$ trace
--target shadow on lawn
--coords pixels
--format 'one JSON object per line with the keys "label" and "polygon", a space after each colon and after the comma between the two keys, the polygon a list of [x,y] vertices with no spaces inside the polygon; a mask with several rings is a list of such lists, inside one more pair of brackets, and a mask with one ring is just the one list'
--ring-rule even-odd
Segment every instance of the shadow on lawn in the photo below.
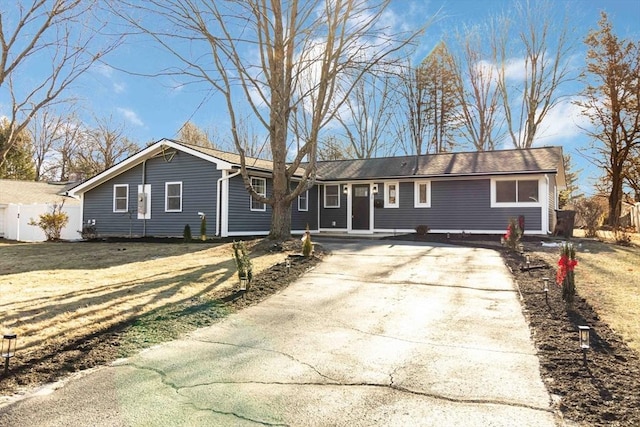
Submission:
{"label": "shadow on lawn", "polygon": [[0,275],[52,270],[61,268],[76,270],[86,269],[89,262],[92,269],[106,268],[167,257],[178,256],[203,251],[219,246],[222,242],[212,240],[198,243],[188,243],[165,245],[154,242],[131,240],[110,242],[98,241],[21,243],[21,242],[0,246]]}

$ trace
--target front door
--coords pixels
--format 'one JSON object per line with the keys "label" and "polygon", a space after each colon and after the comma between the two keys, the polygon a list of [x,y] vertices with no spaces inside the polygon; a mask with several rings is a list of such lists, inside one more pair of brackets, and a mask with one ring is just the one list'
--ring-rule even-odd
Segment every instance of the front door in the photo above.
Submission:
{"label": "front door", "polygon": [[370,202],[369,198],[370,188],[369,184],[363,185],[352,185],[352,230],[370,230]]}

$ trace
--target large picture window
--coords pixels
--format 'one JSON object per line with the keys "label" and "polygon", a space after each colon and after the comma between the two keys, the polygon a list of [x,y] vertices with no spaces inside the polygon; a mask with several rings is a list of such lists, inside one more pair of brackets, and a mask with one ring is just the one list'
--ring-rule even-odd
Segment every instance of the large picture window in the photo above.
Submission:
{"label": "large picture window", "polygon": [[399,207],[399,184],[396,182],[385,182],[384,206],[386,208],[395,208]]}
{"label": "large picture window", "polygon": [[539,194],[539,180],[517,180],[494,180],[492,189],[494,194],[492,202],[493,202],[497,205],[509,205],[534,204],[538,205],[540,203]]}
{"label": "large picture window", "polygon": [[[266,178],[251,177],[251,184],[255,192],[261,196],[266,197]],[[259,201],[252,197],[250,197],[250,211],[266,211],[266,204]]]}
{"label": "large picture window", "polygon": [[165,212],[182,212],[182,182],[166,182],[165,185]]}
{"label": "large picture window", "polygon": [[414,185],[414,207],[419,208],[426,207],[430,207],[431,197],[431,185],[430,181],[416,181]]}
{"label": "large picture window", "polygon": [[128,212],[128,198],[129,188],[128,184],[121,184],[113,186],[113,212]]}
{"label": "large picture window", "polygon": [[337,184],[335,185],[325,185],[324,190],[324,208],[340,208],[340,188]]}

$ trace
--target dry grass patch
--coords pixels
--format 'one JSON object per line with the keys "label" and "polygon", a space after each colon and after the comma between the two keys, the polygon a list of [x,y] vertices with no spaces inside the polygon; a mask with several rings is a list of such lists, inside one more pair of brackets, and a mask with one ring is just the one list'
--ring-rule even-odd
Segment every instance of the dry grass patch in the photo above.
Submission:
{"label": "dry grass patch", "polygon": [[[577,258],[579,263],[576,269],[576,291],[587,300],[600,316],[613,330],[621,335],[631,348],[640,354],[640,245],[622,246],[599,240],[580,238],[580,234],[576,232]],[[552,266],[557,266],[557,249],[535,247],[534,249]],[[631,233],[632,242],[640,242],[640,235]],[[599,237],[606,239],[613,236],[604,235]]]}
{"label": "dry grass patch", "polygon": [[[157,308],[203,297],[212,298],[237,285],[236,269],[232,257],[231,244],[216,244],[120,243],[97,243],[77,242],[73,243],[0,243],[0,305],[3,315],[1,320],[3,330],[13,330],[19,337],[18,350],[23,354],[36,351],[40,346],[60,345],[105,329],[115,324],[136,318]],[[283,254],[262,253],[254,259],[254,272],[259,272],[282,260]]]}

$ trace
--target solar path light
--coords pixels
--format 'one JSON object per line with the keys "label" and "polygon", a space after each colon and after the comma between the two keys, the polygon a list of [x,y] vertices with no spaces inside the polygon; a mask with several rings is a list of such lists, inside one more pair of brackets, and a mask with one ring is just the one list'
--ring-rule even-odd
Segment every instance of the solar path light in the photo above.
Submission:
{"label": "solar path light", "polygon": [[4,366],[4,375],[6,376],[8,372],[10,359],[15,355],[17,336],[16,334],[4,334],[2,340],[1,352],[1,356],[5,359]]}

